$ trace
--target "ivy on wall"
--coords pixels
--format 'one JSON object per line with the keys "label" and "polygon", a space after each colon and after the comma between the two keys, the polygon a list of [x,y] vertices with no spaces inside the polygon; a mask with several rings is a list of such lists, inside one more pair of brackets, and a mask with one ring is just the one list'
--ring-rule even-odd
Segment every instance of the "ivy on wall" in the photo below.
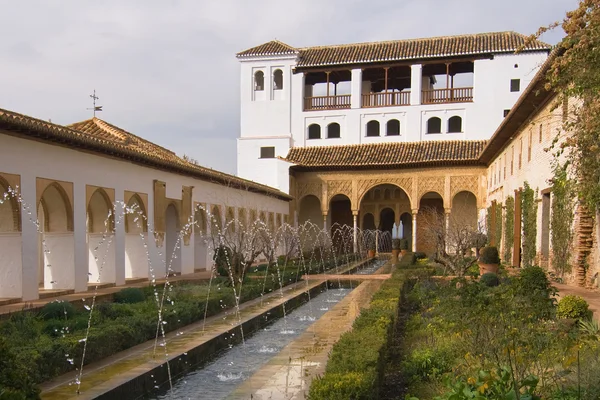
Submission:
{"label": "ivy on wall", "polygon": [[514,235],[514,210],[515,202],[513,196],[508,196],[505,201],[505,221],[503,257],[505,262],[511,263],[512,258]]}
{"label": "ivy on wall", "polygon": [[496,206],[496,216],[495,237],[496,241],[495,246],[499,248],[500,248],[501,243],[502,239],[502,230],[503,232],[502,225],[502,203],[497,203]]}
{"label": "ivy on wall", "polygon": [[486,226],[487,244],[489,245],[492,238],[492,206],[489,206],[486,211]]}
{"label": "ivy on wall", "polygon": [[532,266],[534,262],[536,254],[537,219],[537,208],[536,199],[537,195],[527,182],[525,182],[521,200],[522,214],[522,262],[524,267]]}
{"label": "ivy on wall", "polygon": [[553,168],[553,174],[551,192],[552,197],[550,226],[551,228],[552,266],[554,270],[562,275],[567,272],[570,272],[571,268],[569,261],[573,232],[572,227],[574,216],[574,200],[575,196],[574,183],[567,177],[567,167],[556,163]]}

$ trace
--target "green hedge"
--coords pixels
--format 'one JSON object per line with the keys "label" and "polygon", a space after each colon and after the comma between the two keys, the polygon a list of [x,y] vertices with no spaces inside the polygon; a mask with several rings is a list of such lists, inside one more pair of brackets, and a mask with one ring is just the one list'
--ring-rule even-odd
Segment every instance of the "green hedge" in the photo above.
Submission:
{"label": "green hedge", "polygon": [[334,345],[323,377],[316,378],[312,383],[309,394],[309,400],[351,400],[378,399],[380,384],[382,380],[385,366],[385,357],[394,324],[396,319],[401,290],[404,280],[404,273],[397,270],[390,279],[384,282],[380,290],[375,293],[368,309],[362,311],[359,317],[355,320],[352,330],[342,335],[339,341]]}

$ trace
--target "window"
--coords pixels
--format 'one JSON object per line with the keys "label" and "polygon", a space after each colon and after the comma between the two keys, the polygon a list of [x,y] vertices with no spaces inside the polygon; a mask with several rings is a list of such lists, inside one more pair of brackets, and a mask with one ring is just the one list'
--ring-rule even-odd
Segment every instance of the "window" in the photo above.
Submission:
{"label": "window", "polygon": [[400,134],[400,122],[395,119],[391,119],[393,120],[389,120],[386,124],[386,135],[389,136],[399,136]]}
{"label": "window", "polygon": [[441,133],[441,119],[437,117],[431,117],[427,122],[427,133],[430,134]]}
{"label": "window", "polygon": [[510,109],[505,109],[503,112],[503,116],[505,117],[510,113]]}
{"label": "window", "polygon": [[341,137],[340,130],[340,125],[337,123],[332,123],[327,126],[327,138],[339,138]]}
{"label": "window", "polygon": [[520,146],[518,160],[518,168],[521,169],[522,165],[522,160],[523,144],[523,140],[521,137],[520,142]]}
{"label": "window", "polygon": [[519,92],[520,90],[520,79],[511,79],[510,84],[510,91],[513,92]]}
{"label": "window", "polygon": [[260,150],[260,158],[275,158],[275,147],[261,147]]}
{"label": "window", "polygon": [[507,155],[505,152],[504,157],[504,162],[503,175],[503,179],[506,180],[507,164]]}
{"label": "window", "polygon": [[273,90],[282,90],[283,88],[283,74],[282,70],[278,69],[274,71],[273,78]]}
{"label": "window", "polygon": [[514,145],[512,148],[511,162],[511,166],[510,171],[511,177],[514,173],[514,154],[515,156]]}
{"label": "window", "polygon": [[542,141],[543,135],[543,126],[541,123],[539,126],[539,143],[543,142]]}
{"label": "window", "polygon": [[458,133],[462,132],[462,118],[458,116],[452,116],[448,121],[448,133]]}
{"label": "window", "polygon": [[316,124],[310,124],[308,128],[308,139],[320,139],[321,137],[321,129],[320,125]]}
{"label": "window", "polygon": [[264,73],[261,71],[257,71],[254,75],[254,90],[257,91],[263,91],[264,89]]}
{"label": "window", "polygon": [[528,150],[528,161],[531,161],[532,155],[532,141],[533,133],[530,129],[529,135]]}
{"label": "window", "polygon": [[366,128],[366,136],[371,137],[381,136],[380,135],[380,123],[377,121],[373,120],[368,122]]}

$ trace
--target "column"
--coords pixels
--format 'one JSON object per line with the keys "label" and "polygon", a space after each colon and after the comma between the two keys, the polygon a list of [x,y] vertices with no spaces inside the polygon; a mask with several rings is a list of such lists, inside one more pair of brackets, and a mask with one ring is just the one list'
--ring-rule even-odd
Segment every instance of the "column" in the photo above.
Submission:
{"label": "column", "polygon": [[416,248],[417,234],[417,220],[418,210],[412,210],[412,251],[416,253],[417,246]]}
{"label": "column", "polygon": [[450,217],[451,209],[446,208],[445,211],[445,232],[446,232],[444,236],[445,238],[444,242],[445,244],[445,252],[448,253],[449,251],[449,242],[448,238],[450,229]]}
{"label": "column", "polygon": [[89,266],[87,236],[87,215],[86,184],[74,181],[73,186],[74,208],[73,212],[74,244],[74,286],[75,292],[82,292],[87,291]]}
{"label": "column", "polygon": [[115,233],[114,237],[115,255],[115,283],[117,286],[126,284],[125,275],[125,221],[124,206],[125,208],[124,199],[124,190],[120,188],[115,188]]}
{"label": "column", "polygon": [[[21,175],[20,187],[20,191],[22,198],[25,203],[19,205],[21,208],[21,221],[22,271],[21,277],[17,280],[20,286],[21,296],[23,301],[35,300],[39,298],[38,287],[39,249],[38,243],[39,239],[37,227],[34,223],[37,219],[36,194],[36,180],[35,176],[27,175]],[[24,211],[23,206],[29,207]]]}
{"label": "column", "polygon": [[355,109],[356,108],[361,108],[362,102],[362,69],[353,69],[351,72],[351,108]]}
{"label": "column", "polygon": [[353,252],[356,253],[358,252],[358,248],[357,221],[357,212],[353,212]]}
{"label": "column", "polygon": [[379,253],[379,236],[380,218],[380,214],[378,213],[375,217],[374,215],[374,220],[376,232],[375,239],[375,252],[377,256]]}
{"label": "column", "polygon": [[327,222],[328,216],[326,212],[324,212],[323,215],[323,228],[326,232],[327,228]]}
{"label": "column", "polygon": [[411,86],[410,105],[421,105],[422,80],[422,64],[416,64],[411,66]]}

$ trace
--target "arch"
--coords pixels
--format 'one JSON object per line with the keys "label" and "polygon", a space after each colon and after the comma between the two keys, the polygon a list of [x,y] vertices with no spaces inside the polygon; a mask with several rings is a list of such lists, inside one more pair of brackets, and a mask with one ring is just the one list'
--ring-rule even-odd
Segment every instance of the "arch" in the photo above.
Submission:
{"label": "arch", "polygon": [[392,233],[394,223],[396,219],[395,216],[395,211],[389,207],[385,207],[380,210],[380,220],[379,229],[382,231],[386,231]]}
{"label": "arch", "polygon": [[223,225],[220,207],[218,205],[214,205],[211,209],[211,230],[213,234],[221,231],[223,227]]}
{"label": "arch", "polygon": [[379,121],[375,120],[372,120],[367,123],[366,128],[366,136],[369,137],[376,137],[380,136],[380,125]]}
{"label": "arch", "polygon": [[341,136],[341,131],[340,126],[338,123],[335,122],[331,123],[327,126],[327,138],[340,138]]}
{"label": "arch", "polygon": [[259,70],[254,73],[254,90],[257,91],[263,91],[264,89],[264,72]]}
{"label": "arch", "polygon": [[376,230],[374,214],[370,213],[365,213],[362,219],[362,229],[365,230]]}
{"label": "arch", "polygon": [[88,207],[87,211],[88,215],[88,233],[99,233],[112,232],[114,228],[114,219],[113,206],[108,195],[104,189],[98,188],[93,193],[88,203]]}
{"label": "arch", "polygon": [[417,218],[417,250],[429,254],[433,254],[438,251],[441,244],[439,235],[445,228],[445,214],[443,197],[438,193],[434,191],[428,191],[421,196],[419,200],[419,206]]}
{"label": "arch", "polygon": [[[13,232],[18,232],[21,230],[20,213],[19,203],[15,197],[9,193],[9,188],[10,186],[6,180],[0,175],[0,233]],[[5,193],[8,193],[8,198],[3,197]]]}
{"label": "arch", "polygon": [[207,232],[207,213],[205,209],[201,206],[197,206],[194,212],[194,233],[200,235],[205,235]]}
{"label": "arch", "polygon": [[114,283],[116,278],[115,273],[115,248],[106,234],[113,234],[114,230],[114,219],[113,206],[108,195],[105,190],[101,188],[97,188],[92,194],[88,202],[87,209],[87,221],[89,264],[88,263],[89,281],[96,283]]}
{"label": "arch", "polygon": [[428,119],[427,124],[427,134],[437,134],[441,133],[441,119],[438,117],[432,117]]}
{"label": "arch", "polygon": [[248,223],[250,226],[257,222],[257,212],[255,209],[251,209],[249,215],[249,219]]}
{"label": "arch", "polygon": [[147,232],[148,227],[147,222],[147,215],[144,203],[139,194],[135,193],[130,199],[126,206],[127,209],[125,217],[125,233],[135,233],[137,234]]}
{"label": "arch", "polygon": [[408,249],[412,249],[412,215],[407,212],[403,212],[400,217],[401,226],[400,235],[402,239],[407,239],[409,243]]}
{"label": "arch", "polygon": [[308,127],[308,139],[321,139],[321,128],[319,124],[310,124]]}
{"label": "arch", "polygon": [[314,224],[321,228],[323,227],[323,218],[321,208],[321,201],[314,195],[310,194],[305,196],[299,201],[299,206],[298,222],[300,226],[309,221]]}
{"label": "arch", "polygon": [[227,232],[230,234],[235,234],[236,231],[235,210],[233,207],[227,207],[225,219],[225,223],[227,227]]}
{"label": "arch", "polygon": [[374,190],[378,190],[380,186],[390,185],[400,189],[400,195],[397,199],[401,200],[402,194],[406,195],[408,202],[409,208],[412,208],[412,201],[411,197],[406,189],[400,185],[396,183],[388,182],[377,182],[366,188],[366,190],[361,194],[363,195],[359,195],[358,204],[360,206],[370,192]]}
{"label": "arch", "polygon": [[241,229],[246,229],[248,225],[248,223],[247,218],[248,218],[246,209],[244,208],[239,208],[238,211],[238,217],[237,219],[239,224],[244,228]]}
{"label": "arch", "polygon": [[177,208],[172,201],[167,207],[165,212],[166,240],[166,266],[167,274],[181,274],[181,240],[179,240],[181,226],[180,225],[179,215]]}
{"label": "arch", "polygon": [[46,212],[45,217],[45,225],[47,232],[73,232],[73,218],[72,205],[67,194],[62,186],[58,182],[53,182],[44,189],[40,200]]}
{"label": "arch", "polygon": [[283,73],[281,69],[276,69],[273,74],[273,90],[282,90],[283,88]]}
{"label": "arch", "polygon": [[460,133],[463,131],[462,126],[462,118],[459,116],[452,116],[448,121],[448,127],[447,132],[450,133]]}
{"label": "arch", "polygon": [[454,225],[460,224],[471,229],[477,229],[478,220],[477,205],[477,198],[471,191],[460,191],[453,196],[451,204],[451,223],[456,224]]}
{"label": "arch", "polygon": [[399,136],[400,134],[400,121],[396,119],[392,119],[386,122],[386,136]]}

